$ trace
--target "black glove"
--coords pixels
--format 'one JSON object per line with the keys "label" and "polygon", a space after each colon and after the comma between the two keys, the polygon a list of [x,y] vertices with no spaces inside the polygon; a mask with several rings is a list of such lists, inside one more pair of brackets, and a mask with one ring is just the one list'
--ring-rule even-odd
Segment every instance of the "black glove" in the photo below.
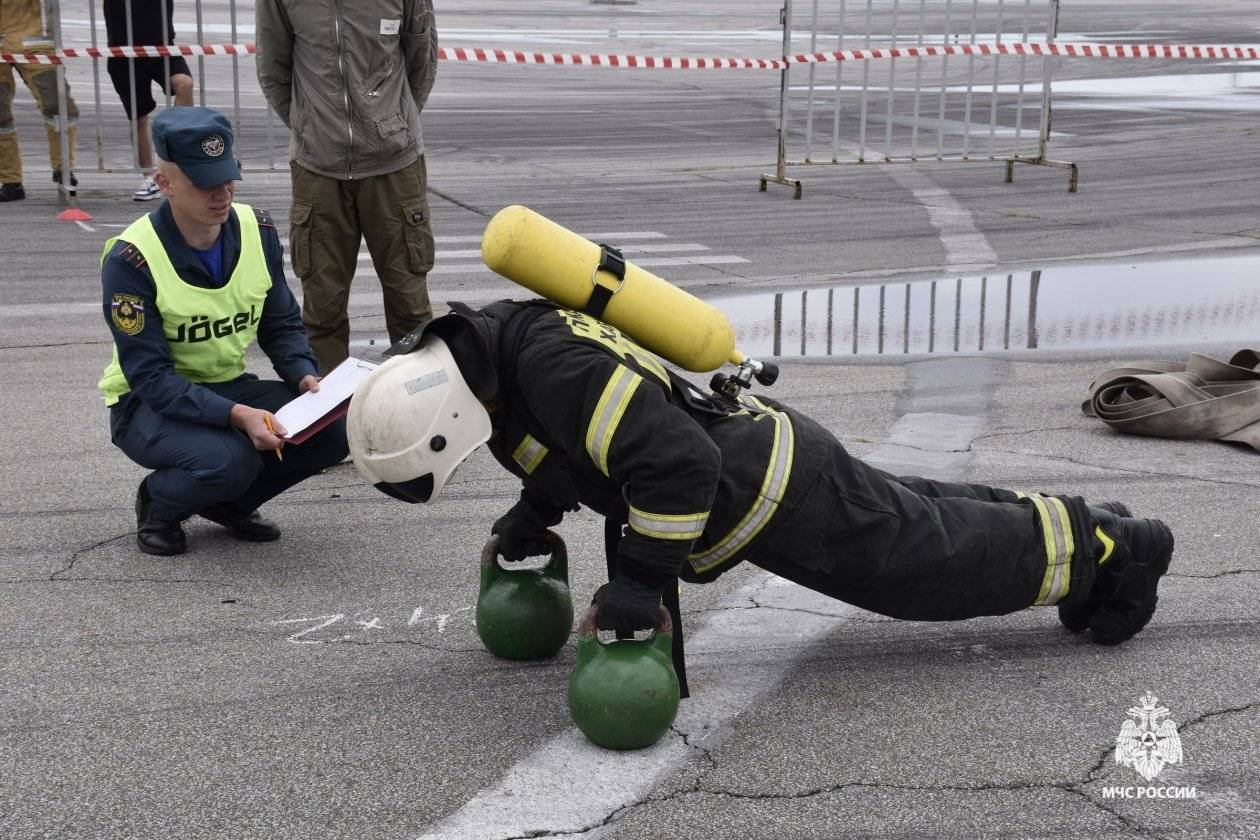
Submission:
{"label": "black glove", "polygon": [[552,545],[547,536],[548,523],[544,519],[526,500],[522,499],[493,524],[491,531],[499,537],[498,553],[508,562],[519,562],[530,556],[546,555],[552,553]]}
{"label": "black glove", "polygon": [[599,630],[614,631],[620,634],[631,634],[635,631],[651,629],[657,625],[661,600],[661,591],[619,573],[613,581],[600,587],[595,593],[593,604],[598,607],[597,624]]}

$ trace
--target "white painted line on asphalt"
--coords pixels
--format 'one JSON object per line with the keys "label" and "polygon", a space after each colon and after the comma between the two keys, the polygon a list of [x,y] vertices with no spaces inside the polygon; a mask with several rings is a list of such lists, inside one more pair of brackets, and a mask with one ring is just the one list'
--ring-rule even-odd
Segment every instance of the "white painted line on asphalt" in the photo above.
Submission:
{"label": "white painted line on asphalt", "polygon": [[[860,611],[767,574],[725,599],[700,631],[687,636],[688,653],[695,666],[692,698],[682,702],[673,731],[650,749],[625,753],[594,747],[574,726],[566,729],[510,768],[498,783],[483,790],[455,812],[423,834],[421,840],[489,840],[585,831],[598,827],[608,815],[643,798],[671,770],[696,755],[694,744],[699,744],[781,683],[794,659],[783,651],[801,651]],[[711,672],[701,672],[705,659],[717,663]]]}
{"label": "white painted line on asphalt", "polygon": [[[656,244],[633,246],[625,246],[621,249],[627,254],[655,254],[706,251],[710,250],[708,246],[696,243],[662,243]],[[438,250],[435,254],[435,261],[440,264],[444,260],[469,259],[478,259],[482,256],[480,249],[458,249],[454,250]],[[369,252],[361,251],[356,258],[357,262],[370,262],[372,258]],[[286,263],[292,268],[291,255],[286,251]],[[635,264],[644,264],[642,259],[634,259]]]}
{"label": "white painted line on asphalt", "polygon": [[[710,247],[697,243],[655,243],[653,244],[622,246],[621,250],[627,254],[638,254],[643,253],[652,254],[709,251]],[[481,249],[469,249],[465,250],[436,251],[436,260],[449,259],[481,258]],[[361,260],[364,255],[360,255]]]}
{"label": "white painted line on asphalt", "polygon": [[77,221],[76,224],[83,229],[91,232],[95,232],[95,228],[89,225],[83,221]]}
{"label": "white painted line on asphalt", "polygon": [[[644,268],[736,264],[749,263],[748,259],[735,255],[700,255],[669,257],[651,257],[633,260],[634,264]],[[483,262],[436,265],[428,272],[429,276],[463,274],[494,274]],[[377,279],[374,271],[364,270],[355,272],[354,279]]]}
{"label": "white painted line on asphalt", "polygon": [[50,316],[66,314],[81,314],[94,313],[99,314],[103,311],[101,302],[76,302],[33,304],[18,304],[6,306],[0,308],[6,316],[16,318],[24,318]]}
{"label": "white painted line on asphalt", "polygon": [[[633,260],[634,264],[643,268],[681,266],[749,263],[748,259],[736,255],[706,254],[700,255],[669,257],[650,257]],[[482,263],[458,263],[445,265],[437,265],[428,273],[432,275],[474,273],[492,273],[490,269]],[[356,273],[355,278],[362,276],[375,277],[375,274],[363,273]]]}
{"label": "white painted line on asphalt", "polygon": [[734,255],[698,255],[694,256],[664,257],[653,257],[633,260],[635,264],[642,267],[659,267],[697,265],[710,265],[748,263],[748,259]]}
{"label": "white painted line on asphalt", "polygon": [[[640,240],[652,240],[668,238],[666,234],[653,231],[623,231],[621,232],[591,233],[583,233],[577,234],[592,241],[607,241],[615,245],[617,241]],[[436,245],[449,244],[479,244],[482,239],[482,234],[472,234],[468,235],[435,235],[434,240]],[[288,250],[290,244],[288,238],[282,238],[281,243]]]}
{"label": "white painted line on asphalt", "polygon": [[979,270],[996,265],[997,257],[984,236],[976,226],[973,216],[944,189],[939,187],[921,172],[914,171],[912,167],[891,167],[889,175],[901,186],[911,192],[927,211],[930,223],[937,229],[946,253],[946,267],[963,270]]}

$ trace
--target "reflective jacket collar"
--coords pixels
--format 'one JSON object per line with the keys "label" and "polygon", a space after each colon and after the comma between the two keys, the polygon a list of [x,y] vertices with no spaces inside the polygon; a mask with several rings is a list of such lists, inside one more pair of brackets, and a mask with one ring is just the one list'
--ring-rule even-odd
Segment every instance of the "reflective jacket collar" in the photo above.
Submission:
{"label": "reflective jacket collar", "polygon": [[[200,259],[183,238],[175,222],[169,201],[164,201],[150,216],[153,226],[174,269],[185,280],[199,286],[214,287],[214,281]],[[226,222],[221,226],[222,252],[225,278],[230,278],[237,264],[241,247],[240,224],[233,206]]]}

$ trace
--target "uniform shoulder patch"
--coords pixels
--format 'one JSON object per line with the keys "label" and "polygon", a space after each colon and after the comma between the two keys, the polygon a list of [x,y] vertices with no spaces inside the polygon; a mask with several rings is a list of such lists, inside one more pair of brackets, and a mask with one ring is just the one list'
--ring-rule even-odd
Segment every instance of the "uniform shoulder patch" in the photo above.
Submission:
{"label": "uniform shoulder patch", "polygon": [[274,227],[274,222],[270,211],[265,209],[252,208],[259,226]]}
{"label": "uniform shoulder patch", "polygon": [[120,293],[112,295],[111,306],[111,319],[115,327],[125,335],[133,336],[139,333],[144,327],[145,304],[142,298],[134,295]]}

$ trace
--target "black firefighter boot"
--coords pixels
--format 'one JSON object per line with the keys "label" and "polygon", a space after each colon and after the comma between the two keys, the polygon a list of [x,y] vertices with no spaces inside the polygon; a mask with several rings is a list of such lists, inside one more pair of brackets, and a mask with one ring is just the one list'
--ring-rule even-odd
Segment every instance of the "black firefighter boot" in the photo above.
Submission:
{"label": "black firefighter boot", "polygon": [[137,544],[141,551],[152,555],[167,556],[179,555],[186,551],[186,536],[179,522],[169,522],[158,517],[152,512],[152,501],[148,490],[147,478],[141,482],[138,490],[135,505],[137,520]]}
{"label": "black firefighter boot", "polygon": [[26,195],[23,184],[19,182],[15,183],[6,183],[0,184],[0,202],[7,202],[26,199]]}
{"label": "black firefighter boot", "polygon": [[1155,612],[1159,579],[1167,572],[1174,547],[1174,536],[1164,523],[1158,520],[1126,517],[1127,508],[1117,503],[1106,503],[1090,508],[1095,522],[1095,555],[1098,559],[1093,583],[1088,598],[1074,609],[1060,609],[1060,619],[1069,630],[1079,632],[1088,627],[1093,641],[1107,645],[1120,644],[1143,629]]}
{"label": "black firefighter boot", "polygon": [[221,503],[199,511],[199,515],[224,527],[230,534],[238,539],[254,542],[265,542],[277,540],[281,535],[281,530],[274,522],[263,517],[256,509],[248,513],[242,513],[229,503]]}

